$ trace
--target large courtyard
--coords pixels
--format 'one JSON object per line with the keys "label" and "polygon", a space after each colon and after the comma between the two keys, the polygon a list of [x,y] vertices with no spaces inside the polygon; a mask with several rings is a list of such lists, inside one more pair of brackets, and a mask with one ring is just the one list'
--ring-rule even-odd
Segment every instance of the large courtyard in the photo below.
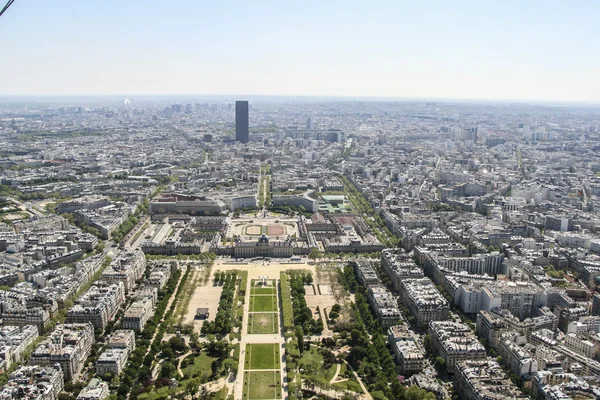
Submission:
{"label": "large courtyard", "polygon": [[271,218],[268,219],[262,219],[244,220],[236,219],[232,221],[227,233],[226,237],[240,236],[245,240],[255,240],[260,236],[265,235],[278,240],[283,239],[288,236],[298,235],[297,223],[294,219],[282,220]]}

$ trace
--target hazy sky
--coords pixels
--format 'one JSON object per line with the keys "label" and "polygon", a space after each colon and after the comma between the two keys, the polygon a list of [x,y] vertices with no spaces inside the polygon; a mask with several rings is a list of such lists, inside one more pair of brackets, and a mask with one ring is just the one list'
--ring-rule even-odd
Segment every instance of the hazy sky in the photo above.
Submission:
{"label": "hazy sky", "polygon": [[181,0],[17,0],[0,19],[0,94],[255,94],[552,100],[567,101],[600,101],[600,1],[569,0],[387,1],[277,0],[273,1]]}

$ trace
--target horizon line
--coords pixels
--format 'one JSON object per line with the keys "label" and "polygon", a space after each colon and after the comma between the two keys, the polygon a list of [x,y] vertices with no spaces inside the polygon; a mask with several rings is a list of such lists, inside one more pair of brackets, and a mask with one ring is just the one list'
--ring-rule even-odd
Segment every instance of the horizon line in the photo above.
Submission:
{"label": "horizon line", "polygon": [[454,102],[480,102],[503,103],[521,103],[568,104],[593,105],[600,106],[600,99],[596,100],[564,100],[559,99],[501,98],[459,97],[404,96],[353,95],[334,95],[288,94],[179,94],[175,93],[171,94],[131,93],[94,94],[11,94],[0,93],[0,99],[8,97],[26,97],[35,98],[54,97],[58,98],[79,97],[121,97],[131,99],[137,97],[214,97],[239,98],[242,99],[247,98],[303,98],[337,100],[358,100],[375,101],[379,100],[388,101],[431,101]]}

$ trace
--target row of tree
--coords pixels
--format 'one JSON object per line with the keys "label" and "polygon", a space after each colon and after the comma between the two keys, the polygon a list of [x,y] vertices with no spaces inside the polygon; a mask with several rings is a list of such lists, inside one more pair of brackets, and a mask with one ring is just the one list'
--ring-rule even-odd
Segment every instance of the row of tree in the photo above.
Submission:
{"label": "row of tree", "polygon": [[133,214],[128,216],[128,217],[119,227],[116,231],[112,233],[112,237],[115,242],[119,243],[132,228],[138,223],[139,219],[136,215]]}
{"label": "row of tree", "polygon": [[177,256],[157,255],[146,254],[145,256],[146,260],[158,260],[171,259],[175,258],[180,261],[186,260],[195,261],[206,262],[210,262],[214,261],[217,257],[215,253],[210,252],[206,252],[206,253],[186,255],[178,254]]}
{"label": "row of tree", "polygon": [[312,312],[306,303],[304,286],[312,284],[313,279],[311,273],[292,273],[290,276],[290,286],[292,297],[293,320],[296,327],[301,327],[304,334],[319,334],[323,331],[324,327],[321,319],[315,320],[312,315]]}
{"label": "row of tree", "polygon": [[380,242],[389,247],[395,247],[399,242],[399,238],[392,233],[381,218],[375,211],[370,203],[349,179],[342,175],[341,179],[347,192],[352,204],[361,214],[366,215],[364,219],[367,224]]}
{"label": "row of tree", "polygon": [[226,335],[232,331],[234,324],[234,315],[233,311],[237,276],[237,272],[232,272],[227,274],[223,280],[223,287],[215,320],[211,322],[205,321],[202,326],[201,331],[203,335],[213,334]]}

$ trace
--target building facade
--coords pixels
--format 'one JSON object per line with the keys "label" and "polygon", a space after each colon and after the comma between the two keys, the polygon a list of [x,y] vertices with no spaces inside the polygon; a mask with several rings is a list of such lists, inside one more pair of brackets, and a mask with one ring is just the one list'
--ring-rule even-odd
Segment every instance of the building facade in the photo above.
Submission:
{"label": "building facade", "polygon": [[249,105],[248,101],[236,101],[235,106],[235,119],[236,137],[236,141],[243,143],[249,143]]}
{"label": "building facade", "polygon": [[30,363],[45,366],[52,366],[58,363],[63,371],[65,382],[77,377],[83,368],[86,360],[90,353],[94,340],[94,327],[89,323],[85,324],[64,324],[58,325],[36,349],[32,353],[30,359]]}
{"label": "building facade", "polygon": [[498,363],[488,359],[482,359],[478,360],[468,360],[460,361],[457,365],[453,381],[455,392],[458,393],[461,400],[502,400],[507,399],[520,400],[524,400],[528,399],[507,377]]}
{"label": "building facade", "polygon": [[460,361],[467,360],[482,359],[486,358],[486,349],[477,339],[474,334],[468,326],[462,323],[449,321],[432,321],[429,325],[429,332],[434,350],[436,354],[445,359],[447,372],[454,373],[455,366]]}

